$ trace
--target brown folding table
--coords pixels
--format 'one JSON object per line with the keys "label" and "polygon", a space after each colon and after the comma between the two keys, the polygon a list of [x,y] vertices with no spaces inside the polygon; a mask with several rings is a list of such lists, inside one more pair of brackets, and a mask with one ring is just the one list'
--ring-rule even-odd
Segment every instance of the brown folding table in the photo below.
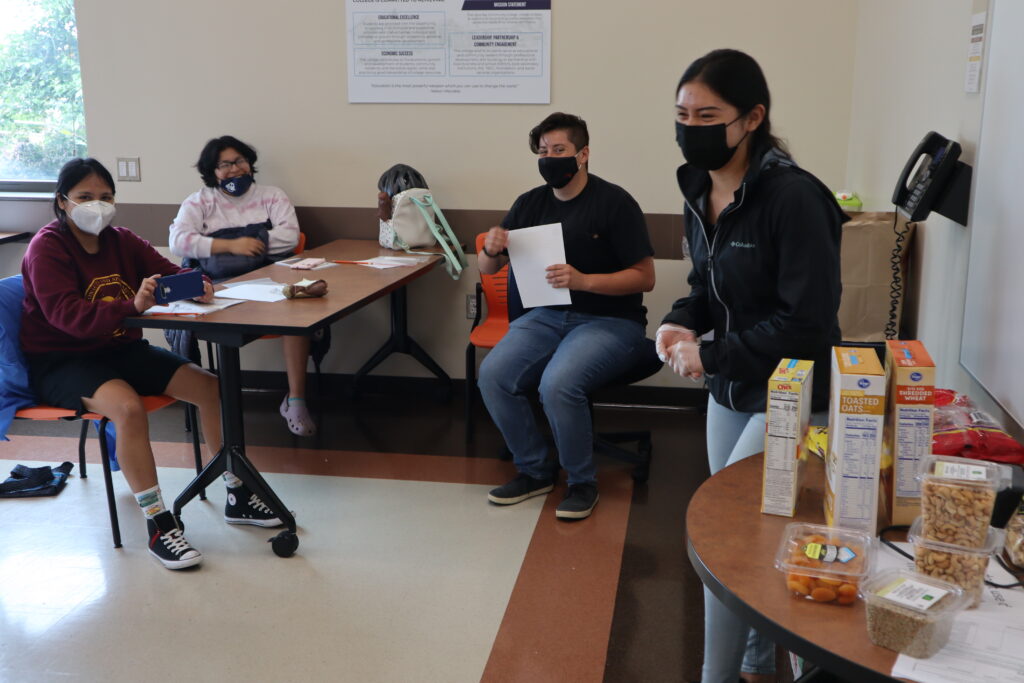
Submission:
{"label": "brown folding table", "polygon": [[[175,500],[172,512],[179,518],[183,507],[225,471],[234,473],[281,518],[287,528],[271,539],[274,552],[283,558],[292,555],[298,546],[294,516],[280,500],[245,455],[241,375],[239,348],[265,335],[308,335],[381,297],[398,291],[433,268],[441,256],[430,256],[415,265],[384,269],[355,265],[341,265],[320,270],[295,270],[279,265],[269,265],[239,277],[235,281],[270,278],[283,284],[295,283],[305,278],[326,280],[329,293],[323,298],[297,299],[271,303],[247,301],[223,310],[196,317],[162,316],[137,316],[126,319],[126,327],[191,330],[198,338],[217,343],[218,365],[222,405],[223,447]],[[303,257],[321,257],[331,260],[363,260],[380,255],[403,255],[381,247],[374,241],[342,239],[304,252]],[[402,309],[399,333],[408,338]],[[393,326],[396,312],[392,310]]]}

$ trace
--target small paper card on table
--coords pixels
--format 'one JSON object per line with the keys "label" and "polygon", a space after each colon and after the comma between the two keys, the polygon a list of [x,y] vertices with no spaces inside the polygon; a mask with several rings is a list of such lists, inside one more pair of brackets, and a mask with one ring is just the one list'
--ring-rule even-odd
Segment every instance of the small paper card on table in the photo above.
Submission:
{"label": "small paper card on table", "polygon": [[561,223],[550,224],[513,230],[509,232],[507,249],[509,253],[510,265],[515,274],[515,279],[524,308],[553,305],[564,305],[571,304],[570,290],[566,288],[554,288],[546,281],[546,268],[551,265],[566,263]]}

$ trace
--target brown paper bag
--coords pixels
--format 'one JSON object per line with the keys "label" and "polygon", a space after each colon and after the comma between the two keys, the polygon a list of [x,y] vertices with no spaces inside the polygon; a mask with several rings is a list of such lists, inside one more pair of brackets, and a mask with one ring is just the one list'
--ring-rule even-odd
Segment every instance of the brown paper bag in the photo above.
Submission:
{"label": "brown paper bag", "polygon": [[[839,321],[843,341],[872,342],[883,341],[891,313],[894,317],[895,330],[898,335],[907,281],[907,270],[910,241],[913,235],[913,225],[908,226],[904,217],[900,216],[894,232],[894,212],[864,212],[850,214],[852,219],[843,225],[841,256],[842,297],[839,312]],[[892,312],[894,274],[892,258],[897,245],[900,265],[898,295]],[[897,231],[905,233],[903,239],[898,239]]]}

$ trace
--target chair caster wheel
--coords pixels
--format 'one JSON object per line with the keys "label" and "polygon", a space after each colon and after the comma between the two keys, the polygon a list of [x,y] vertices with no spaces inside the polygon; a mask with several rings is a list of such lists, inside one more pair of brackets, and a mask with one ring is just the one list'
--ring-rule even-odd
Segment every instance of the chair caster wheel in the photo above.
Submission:
{"label": "chair caster wheel", "polygon": [[278,556],[284,558],[292,556],[300,543],[296,534],[289,530],[285,530],[268,540],[272,545],[273,552]]}

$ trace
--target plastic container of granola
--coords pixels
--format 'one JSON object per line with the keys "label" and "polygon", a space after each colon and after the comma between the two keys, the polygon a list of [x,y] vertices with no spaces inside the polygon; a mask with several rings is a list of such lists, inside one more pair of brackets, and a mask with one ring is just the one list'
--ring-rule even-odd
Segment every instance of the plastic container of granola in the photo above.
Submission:
{"label": "plastic container of granola", "polygon": [[821,525],[794,522],[787,525],[775,558],[775,567],[784,573],[787,589],[796,597],[829,604],[851,605],[858,600],[859,584],[871,570],[873,537],[865,532]]}
{"label": "plastic container of granola", "polygon": [[985,542],[981,548],[975,548],[930,540],[922,536],[922,518],[918,517],[912,525],[908,533],[908,539],[914,547],[915,568],[918,573],[956,584],[962,588],[969,599],[968,608],[976,607],[981,601],[984,589],[984,579],[990,557],[1003,546],[1005,532],[1001,529],[988,527]]}
{"label": "plastic container of granola", "polygon": [[937,653],[948,642],[955,617],[965,608],[968,599],[962,588],[954,584],[904,569],[890,569],[872,576],[863,582],[860,590],[865,602],[869,640],[876,645],[917,658],[928,658]]}
{"label": "plastic container of granola", "polygon": [[921,533],[924,539],[979,549],[985,545],[997,493],[1008,484],[1011,473],[1005,466],[995,463],[951,456],[932,455],[923,460],[921,479],[922,524]]}

